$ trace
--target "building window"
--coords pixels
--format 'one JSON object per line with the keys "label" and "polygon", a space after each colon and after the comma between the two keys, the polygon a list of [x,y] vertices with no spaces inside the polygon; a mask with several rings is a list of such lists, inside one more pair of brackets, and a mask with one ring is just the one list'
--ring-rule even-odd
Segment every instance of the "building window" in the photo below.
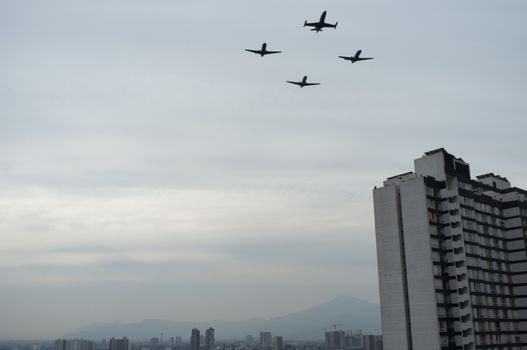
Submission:
{"label": "building window", "polygon": [[441,304],[444,303],[445,299],[444,301],[444,295],[441,293],[436,293],[436,302]]}

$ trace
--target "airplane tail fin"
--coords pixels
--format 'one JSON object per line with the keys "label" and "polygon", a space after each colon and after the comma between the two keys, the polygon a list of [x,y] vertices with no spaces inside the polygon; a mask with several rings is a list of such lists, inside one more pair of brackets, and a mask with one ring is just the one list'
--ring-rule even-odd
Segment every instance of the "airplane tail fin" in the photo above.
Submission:
{"label": "airplane tail fin", "polygon": [[307,20],[305,20],[304,26],[305,28],[307,24]]}
{"label": "airplane tail fin", "polygon": [[336,29],[338,24],[338,20],[335,24],[334,28]]}

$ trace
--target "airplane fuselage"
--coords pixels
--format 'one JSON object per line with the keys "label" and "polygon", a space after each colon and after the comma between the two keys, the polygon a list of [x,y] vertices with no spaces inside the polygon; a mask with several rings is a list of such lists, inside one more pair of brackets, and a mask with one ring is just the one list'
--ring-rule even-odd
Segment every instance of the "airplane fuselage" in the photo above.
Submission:
{"label": "airplane fuselage", "polygon": [[323,28],[336,28],[338,23],[337,21],[335,24],[327,23],[325,21],[327,11],[324,11],[320,17],[319,21],[318,22],[314,22],[308,23],[306,19],[306,22],[305,20],[304,27],[314,27],[310,30],[312,31],[316,31],[317,33],[323,30]]}
{"label": "airplane fuselage", "polygon": [[265,43],[263,43],[261,49],[260,51],[259,49],[259,53],[261,57],[262,57],[267,54],[267,49],[266,51],[267,44]]}

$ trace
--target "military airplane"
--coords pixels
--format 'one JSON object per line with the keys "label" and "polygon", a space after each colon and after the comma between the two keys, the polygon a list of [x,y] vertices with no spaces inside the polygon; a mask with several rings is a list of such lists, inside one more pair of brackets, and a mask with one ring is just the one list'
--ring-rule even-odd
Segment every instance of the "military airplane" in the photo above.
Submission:
{"label": "military airplane", "polygon": [[286,81],[288,83],[297,85],[301,87],[302,88],[306,86],[320,85],[320,83],[307,83],[307,76],[304,76],[302,80],[300,82]]}
{"label": "military airplane", "polygon": [[271,51],[267,50],[267,43],[263,43],[261,49],[259,50],[245,49],[245,51],[251,52],[257,54],[258,54],[262,57],[265,55],[270,54],[274,54],[281,53],[281,51]]}
{"label": "military airplane", "polygon": [[321,16],[318,22],[314,22],[308,23],[306,19],[306,22],[305,20],[304,27],[314,27],[310,30],[313,31],[320,32],[324,28],[336,28],[338,23],[337,21],[335,24],[325,23],[325,19],[327,12],[328,11],[324,11]]}
{"label": "military airplane", "polygon": [[372,57],[360,57],[360,55],[362,51],[360,50],[359,50],[354,54],[356,55],[348,57],[346,56],[337,56],[340,58],[351,61],[351,63],[355,63],[356,62],[366,60],[370,60],[374,58]]}

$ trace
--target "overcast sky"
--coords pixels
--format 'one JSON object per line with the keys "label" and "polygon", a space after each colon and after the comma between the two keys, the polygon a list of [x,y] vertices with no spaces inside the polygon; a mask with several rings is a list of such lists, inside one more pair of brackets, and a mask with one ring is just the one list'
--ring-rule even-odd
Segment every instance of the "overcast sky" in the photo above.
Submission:
{"label": "overcast sky", "polygon": [[[515,186],[527,188],[527,58],[527,1],[420,1],[208,0],[4,1],[0,3],[0,338],[58,337],[71,329],[97,321],[136,321],[151,317],[178,320],[235,319],[276,316],[315,305],[344,293],[378,303],[378,291],[371,188],[387,177],[413,169],[413,159],[439,146],[470,163],[474,175],[493,171],[507,177]],[[327,9],[327,22],[339,22],[337,30],[328,29],[316,35],[302,27],[304,20],[315,20]],[[263,57],[244,52],[244,48],[259,48],[265,40],[270,50],[283,50],[283,54]],[[358,49],[375,60],[352,64],[336,56],[351,55]],[[284,82],[301,79],[303,75],[323,85],[302,89]]]}

